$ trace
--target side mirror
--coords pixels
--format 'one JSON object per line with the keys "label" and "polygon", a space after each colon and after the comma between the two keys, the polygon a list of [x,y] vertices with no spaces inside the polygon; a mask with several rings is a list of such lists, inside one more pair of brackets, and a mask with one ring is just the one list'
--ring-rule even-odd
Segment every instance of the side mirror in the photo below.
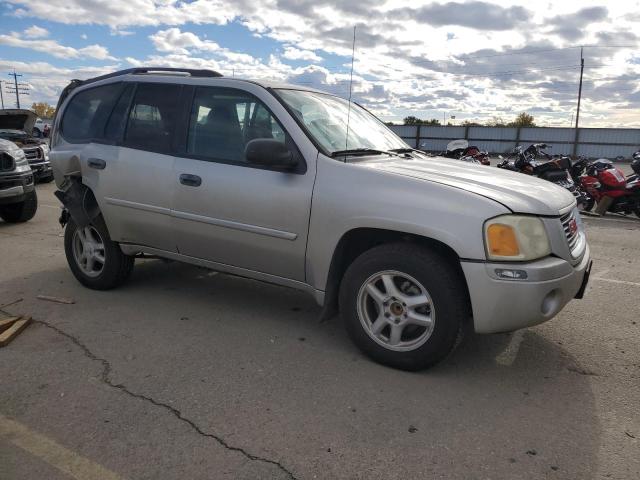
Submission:
{"label": "side mirror", "polygon": [[245,148],[245,157],[247,162],[251,164],[281,169],[292,169],[296,167],[298,163],[292,152],[285,143],[271,138],[265,138],[261,139],[255,139],[248,142]]}

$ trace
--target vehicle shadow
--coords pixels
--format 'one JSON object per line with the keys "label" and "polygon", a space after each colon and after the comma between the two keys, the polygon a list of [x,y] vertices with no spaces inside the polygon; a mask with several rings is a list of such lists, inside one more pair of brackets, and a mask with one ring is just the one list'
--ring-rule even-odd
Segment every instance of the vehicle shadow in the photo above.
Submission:
{"label": "vehicle shadow", "polygon": [[534,328],[510,335],[470,335],[455,353],[439,365],[419,373],[400,372],[371,362],[350,343],[337,317],[321,324],[318,320],[320,310],[312,298],[300,292],[173,262],[147,260],[139,262],[129,283],[114,291],[98,292],[81,288],[64,267],[17,278],[19,291],[38,291],[75,298],[76,305],[56,306],[35,301],[23,305],[34,318],[47,320],[84,341],[96,356],[108,359],[118,382],[157,401],[166,398],[204,431],[211,431],[250,451],[269,452],[304,479],[321,472],[328,478],[574,478],[587,479],[596,477],[600,427],[590,377],[566,351]]}

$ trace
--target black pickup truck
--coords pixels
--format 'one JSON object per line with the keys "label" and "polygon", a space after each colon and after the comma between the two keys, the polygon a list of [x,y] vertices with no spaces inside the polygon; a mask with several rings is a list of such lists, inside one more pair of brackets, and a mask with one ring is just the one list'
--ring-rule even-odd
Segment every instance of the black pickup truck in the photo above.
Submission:
{"label": "black pickup truck", "polygon": [[0,138],[0,218],[9,223],[25,222],[33,218],[37,209],[37,197],[35,189],[33,172],[25,156],[25,152],[14,143]]}

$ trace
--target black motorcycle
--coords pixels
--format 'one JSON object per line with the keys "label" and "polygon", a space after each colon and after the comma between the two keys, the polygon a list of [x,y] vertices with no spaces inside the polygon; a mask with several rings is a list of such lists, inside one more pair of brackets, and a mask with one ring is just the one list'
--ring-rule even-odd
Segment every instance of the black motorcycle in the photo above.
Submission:
{"label": "black motorcycle", "polygon": [[[572,163],[570,158],[565,156],[553,156],[544,151],[551,147],[543,142],[531,145],[525,149],[521,146],[516,147],[511,156],[497,165],[500,168],[506,169],[535,176],[542,179],[552,182],[566,189],[574,195],[578,204],[579,208],[583,208],[589,201],[588,195],[579,189],[572,175]],[[543,157],[545,161],[540,161],[538,157]]]}

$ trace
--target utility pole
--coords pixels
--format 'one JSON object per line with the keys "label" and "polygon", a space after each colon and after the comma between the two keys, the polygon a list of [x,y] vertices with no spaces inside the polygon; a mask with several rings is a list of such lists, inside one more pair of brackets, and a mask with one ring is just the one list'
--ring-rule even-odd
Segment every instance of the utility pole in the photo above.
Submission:
{"label": "utility pole", "polygon": [[13,73],[9,73],[8,75],[13,78],[13,85],[9,84],[9,88],[8,93],[15,93],[16,97],[16,107],[20,110],[20,94],[27,95],[29,94],[29,85],[22,83],[18,83],[18,77],[22,77],[22,75],[16,73],[14,68]]}
{"label": "utility pole", "polygon": [[575,132],[574,144],[573,149],[573,156],[575,157],[577,153],[577,149],[579,137],[579,120],[581,100],[583,80],[584,64],[583,47],[581,47],[580,56],[581,54],[581,65],[579,86],[578,99],[576,115]]}
{"label": "utility pole", "polygon": [[584,64],[583,49],[581,46],[581,66],[579,86],[578,99],[576,117],[576,124],[575,128],[578,129],[579,127],[579,117],[580,111],[581,99],[583,80]]}
{"label": "utility pole", "polygon": [[4,81],[2,80],[0,80],[0,99],[2,108],[4,111],[4,107],[3,90],[2,92]]}
{"label": "utility pole", "polygon": [[16,96],[16,100],[17,108],[20,109],[20,105],[19,96],[18,86],[17,77],[22,76],[21,74],[17,74],[14,68],[14,72],[7,75],[12,76],[13,76],[14,80],[14,84]]}

